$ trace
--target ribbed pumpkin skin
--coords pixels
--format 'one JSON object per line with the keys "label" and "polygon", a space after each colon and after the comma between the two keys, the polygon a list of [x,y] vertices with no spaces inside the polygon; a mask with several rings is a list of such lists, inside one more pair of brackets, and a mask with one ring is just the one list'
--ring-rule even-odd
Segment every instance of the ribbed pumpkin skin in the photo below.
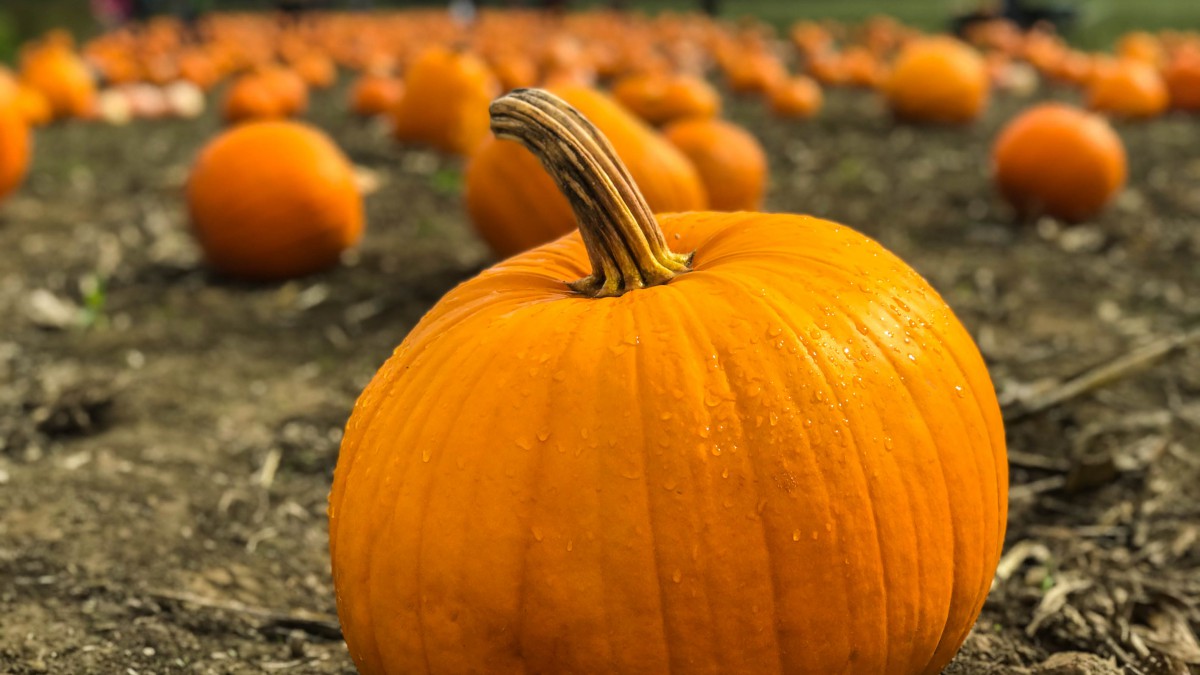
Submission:
{"label": "ribbed pumpkin skin", "polygon": [[829,222],[798,216],[705,213],[660,216],[659,221],[674,251],[696,250],[694,269],[667,284],[601,300],[572,295],[561,281],[583,277],[590,269],[577,232],[502,263],[454,289],[426,315],[362,393],[346,429],[329,504],[332,564],[340,617],[351,654],[363,675],[486,673],[936,673],[951,659],[980,612],[1001,550],[1007,511],[1007,472],[1003,428],[991,381],[972,340],[941,299],[913,270],[869,239]]}
{"label": "ribbed pumpkin skin", "polygon": [[401,141],[425,144],[447,153],[465,155],[471,153],[489,134],[488,104],[500,91],[500,85],[482,61],[468,53],[456,53],[440,47],[425,50],[409,68],[404,79],[405,95],[400,101],[393,114],[395,137]]}
{"label": "ribbed pumpkin skin", "polygon": [[[472,156],[465,178],[465,197],[468,210],[476,229],[499,256],[509,256],[551,240],[575,229],[576,221],[568,202],[534,156],[518,144],[489,136]],[[606,95],[585,86],[567,85],[551,89],[590,119],[609,139],[626,165],[649,205],[656,212],[691,211],[706,208],[708,201],[698,172],[688,159],[665,139]]]}
{"label": "ribbed pumpkin skin", "polygon": [[202,151],[193,167],[186,191],[192,226],[209,264],[227,275],[254,280],[278,280],[312,273],[336,264],[342,251],[358,241],[363,227],[363,205],[351,165],[338,148],[322,132],[303,124],[286,121],[265,121],[242,124],[216,138]]}
{"label": "ribbed pumpkin skin", "polygon": [[720,119],[686,119],[672,124],[663,130],[665,137],[693,163],[700,175],[709,199],[709,208],[719,211],[760,210],[767,182],[768,166],[766,154],[758,140],[745,129],[735,124]]}

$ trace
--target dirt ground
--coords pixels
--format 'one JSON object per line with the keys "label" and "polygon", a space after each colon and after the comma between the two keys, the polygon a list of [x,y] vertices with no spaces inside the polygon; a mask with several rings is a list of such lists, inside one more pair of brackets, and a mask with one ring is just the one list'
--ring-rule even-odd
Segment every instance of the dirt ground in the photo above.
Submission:
{"label": "dirt ground", "polygon": [[[353,673],[338,634],[327,559],[325,505],[342,426],[360,389],[415,322],[446,290],[490,263],[489,253],[471,231],[460,202],[461,163],[391,144],[379,126],[346,117],[339,91],[317,97],[310,119],[331,132],[357,164],[375,173],[381,188],[367,199],[369,225],[363,246],[335,270],[298,281],[266,286],[228,283],[205,271],[187,231],[181,191],[191,157],[218,126],[217,120],[140,123],[124,128],[68,125],[39,132],[36,163],[25,188],[0,211],[0,673]],[[753,101],[733,102],[729,116],[754,128],[769,149],[774,174],[768,209],[826,216],[861,229],[904,257],[940,290],[978,340],[1009,413],[1012,490],[1006,553],[983,616],[949,673],[1200,673],[1200,344],[1179,345],[1200,321],[1200,119],[1178,117],[1118,127],[1131,156],[1131,186],[1109,212],[1090,224],[1065,229],[1052,221],[1016,225],[988,184],[987,149],[999,125],[1025,102],[1001,98],[982,122],[962,130],[897,127],[868,93],[834,91],[820,120],[805,124],[774,121]],[[1147,344],[1163,358],[1044,411],[1019,416],[1040,390],[1125,354],[1140,362]],[[1075,651],[1100,655],[1057,670],[1030,670],[1055,653]]]}

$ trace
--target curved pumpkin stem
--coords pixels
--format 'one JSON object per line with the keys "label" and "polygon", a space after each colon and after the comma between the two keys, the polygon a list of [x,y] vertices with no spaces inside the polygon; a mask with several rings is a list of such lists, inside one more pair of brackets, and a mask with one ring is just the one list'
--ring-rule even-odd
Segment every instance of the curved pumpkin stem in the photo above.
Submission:
{"label": "curved pumpkin stem", "polygon": [[591,122],[561,99],[542,89],[517,89],[494,101],[490,107],[492,129],[498,138],[518,141],[539,158],[572,206],[593,270],[589,276],[568,284],[571,290],[595,298],[618,296],[630,290],[663,284],[690,269],[691,254],[672,253],[647,203],[610,143]]}

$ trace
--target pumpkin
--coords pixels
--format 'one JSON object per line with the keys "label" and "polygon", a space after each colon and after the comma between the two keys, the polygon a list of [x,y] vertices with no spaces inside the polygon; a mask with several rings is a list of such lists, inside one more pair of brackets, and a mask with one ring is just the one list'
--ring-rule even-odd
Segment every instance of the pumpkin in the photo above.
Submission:
{"label": "pumpkin", "polygon": [[23,182],[29,167],[32,145],[32,137],[27,119],[19,101],[20,94],[17,84],[5,73],[0,70],[0,201],[7,197]]}
{"label": "pumpkin", "polygon": [[1200,112],[1200,48],[1181,50],[1164,69],[1163,78],[1169,93],[1171,107],[1178,110],[1193,112]]}
{"label": "pumpkin", "polygon": [[306,111],[309,103],[308,86],[304,79],[293,69],[280,65],[270,65],[260,68],[257,72],[265,86],[272,91],[280,105],[284,116],[294,116],[299,115]]}
{"label": "pumpkin", "polygon": [[1089,109],[1124,118],[1141,119],[1156,117],[1165,111],[1169,103],[1169,93],[1163,79],[1155,67],[1141,61],[1126,59],[1120,59],[1112,63],[1099,67],[1091,80],[1087,96]]}
{"label": "pumpkin", "polygon": [[308,87],[315,89],[324,89],[333,85],[337,79],[337,69],[333,61],[326,57],[318,54],[307,54],[295,60],[292,67],[296,73]]}
{"label": "pumpkin", "polygon": [[300,123],[283,120],[247,122],[221,134],[202,150],[192,169],[187,186],[187,202],[193,229],[209,265],[228,276],[257,280],[278,280],[309,274],[335,265],[342,251],[358,241],[363,227],[363,205],[351,164],[332,141],[321,131]]}
{"label": "pumpkin", "polygon": [[766,154],[758,140],[745,129],[733,123],[713,118],[693,118],[675,122],[663,130],[664,136],[690,160],[697,169],[708,197],[708,207],[716,211],[760,210],[766,186],[768,171]]}
{"label": "pumpkin", "polygon": [[40,91],[24,83],[18,83],[16,93],[16,104],[29,126],[39,127],[48,124],[53,119],[53,111],[48,100]]}
{"label": "pumpkin", "polygon": [[1068,222],[1079,222],[1096,215],[1120,190],[1126,179],[1126,154],[1120,138],[1103,118],[1061,103],[1046,103],[1032,107],[1007,124],[998,137],[993,150],[993,176],[1000,193],[1023,217],[1044,213]]}
{"label": "pumpkin", "polygon": [[378,74],[366,74],[359,78],[353,86],[350,93],[350,107],[354,114],[365,117],[387,114],[397,106],[403,95],[404,90],[402,80],[391,76]]}
{"label": "pumpkin", "polygon": [[331,561],[338,613],[351,656],[362,675],[426,673],[938,673],[964,641],[988,593],[1003,542],[1007,505],[1007,470],[1003,424],[988,372],[971,338],[933,288],[901,260],[863,235],[832,222],[796,215],[696,213],[653,216],[615,151],[582,116],[543,94],[528,90],[508,95],[491,106],[496,134],[526,143],[541,157],[574,207],[580,231],[503,262],[452,290],[420,321],[362,392],[345,429],[328,506]]}
{"label": "pumpkin", "polygon": [[733,92],[741,94],[767,93],[788,77],[787,69],[777,57],[765,51],[750,51],[743,53],[738,53],[728,59],[725,65],[725,73],[729,87]]}
{"label": "pumpkin", "polygon": [[197,86],[204,91],[208,91],[220,81],[221,75],[214,60],[209,56],[198,50],[193,50],[180,55],[178,62],[178,71],[181,78]]}
{"label": "pumpkin", "polygon": [[261,74],[249,73],[237,78],[226,92],[222,108],[222,115],[227,123],[236,123],[244,121],[286,117],[285,107],[278,94],[264,79]]}
{"label": "pumpkin", "polygon": [[975,50],[954,38],[940,36],[916,40],[908,44],[900,53],[884,86],[884,94],[895,116],[906,121],[951,124],[970,122],[979,116],[987,102],[989,87],[988,74],[983,60]]}
{"label": "pumpkin", "polygon": [[488,64],[499,83],[502,91],[509,91],[513,89],[534,86],[539,78],[537,63],[531,58],[517,51],[510,51],[493,55],[489,60]]}
{"label": "pumpkin", "polygon": [[[576,227],[568,200],[555,187],[534,156],[518,144],[489,136],[470,159],[465,176],[465,198],[468,212],[477,231],[499,256],[509,256],[563,235]],[[656,211],[687,211],[705,208],[707,200],[701,178],[690,161],[664,138],[603,93],[584,86],[566,85],[555,87],[553,91],[589,117],[609,138],[640,185],[647,200]]]}
{"label": "pumpkin", "polygon": [[617,82],[612,91],[613,98],[651,125],[661,125],[684,118],[707,118],[717,116],[721,106],[720,96],[712,85],[697,77],[686,75],[663,73],[645,73],[626,77]]}
{"label": "pumpkin", "polygon": [[1165,55],[1161,42],[1153,35],[1144,31],[1133,31],[1122,36],[1116,45],[1116,53],[1121,58],[1139,61],[1155,67],[1160,66],[1165,60]]}
{"label": "pumpkin", "polygon": [[90,115],[94,109],[97,90],[91,71],[81,58],[74,52],[69,42],[59,39],[34,47],[23,55],[20,74],[25,83],[38,91],[46,98],[56,119],[71,117],[81,118]]}
{"label": "pumpkin", "polygon": [[820,110],[823,104],[823,96],[821,88],[813,79],[802,76],[798,76],[786,80],[771,91],[769,100],[771,110],[776,116],[795,119],[808,119],[814,117]]}
{"label": "pumpkin", "polygon": [[447,153],[469,155],[488,135],[487,104],[499,91],[499,84],[483,62],[471,53],[450,51],[441,47],[432,47],[421,53],[407,71],[404,82],[406,94],[393,111],[394,134],[397,140],[428,145]]}

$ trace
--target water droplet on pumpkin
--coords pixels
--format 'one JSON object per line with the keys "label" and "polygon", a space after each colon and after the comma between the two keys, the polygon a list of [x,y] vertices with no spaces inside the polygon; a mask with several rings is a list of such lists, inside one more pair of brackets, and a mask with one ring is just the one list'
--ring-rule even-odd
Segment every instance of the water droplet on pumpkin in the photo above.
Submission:
{"label": "water droplet on pumpkin", "polygon": [[714,456],[720,456],[722,453],[722,448],[718,445],[713,445],[711,451]]}
{"label": "water droplet on pumpkin", "polygon": [[962,386],[955,386],[955,390],[957,397],[961,398],[965,398],[966,394]]}
{"label": "water droplet on pumpkin", "polygon": [[573,540],[568,540],[566,547],[566,551],[571,552],[573,549]]}
{"label": "water droplet on pumpkin", "polygon": [[674,583],[680,583],[682,578],[681,570],[676,569],[672,575],[672,579]]}
{"label": "water droplet on pumpkin", "polygon": [[907,353],[907,357],[911,362],[915,362],[916,358],[914,354],[910,353],[908,355]]}
{"label": "water droplet on pumpkin", "polygon": [[795,529],[792,534],[792,537],[793,541],[799,541],[801,538],[801,532],[799,529]]}
{"label": "water droplet on pumpkin", "polygon": [[540,529],[536,527],[532,527],[531,531],[536,541],[541,542],[544,537],[543,533]]}
{"label": "water droplet on pumpkin", "polygon": [[580,434],[583,439],[587,439],[589,436],[589,431],[587,427],[581,427],[580,430]]}
{"label": "water droplet on pumpkin", "polygon": [[831,522],[826,522],[825,527],[826,531],[828,532],[832,532],[833,527],[833,523]]}
{"label": "water droplet on pumpkin", "polygon": [[422,450],[422,461],[427,463],[431,460],[432,449],[427,447]]}
{"label": "water droplet on pumpkin", "polygon": [[893,439],[889,436],[885,436],[884,442],[884,446],[886,450],[891,451],[893,448]]}
{"label": "water droplet on pumpkin", "polygon": [[543,442],[547,441],[551,434],[551,430],[543,428],[538,431],[537,437],[538,436],[539,441]]}
{"label": "water droplet on pumpkin", "polygon": [[770,326],[767,331],[767,335],[773,338],[779,336],[783,332],[783,328],[780,326]]}
{"label": "water droplet on pumpkin", "polygon": [[516,438],[516,444],[521,448],[525,450],[529,450],[532,446],[530,442],[527,438],[521,437]]}

